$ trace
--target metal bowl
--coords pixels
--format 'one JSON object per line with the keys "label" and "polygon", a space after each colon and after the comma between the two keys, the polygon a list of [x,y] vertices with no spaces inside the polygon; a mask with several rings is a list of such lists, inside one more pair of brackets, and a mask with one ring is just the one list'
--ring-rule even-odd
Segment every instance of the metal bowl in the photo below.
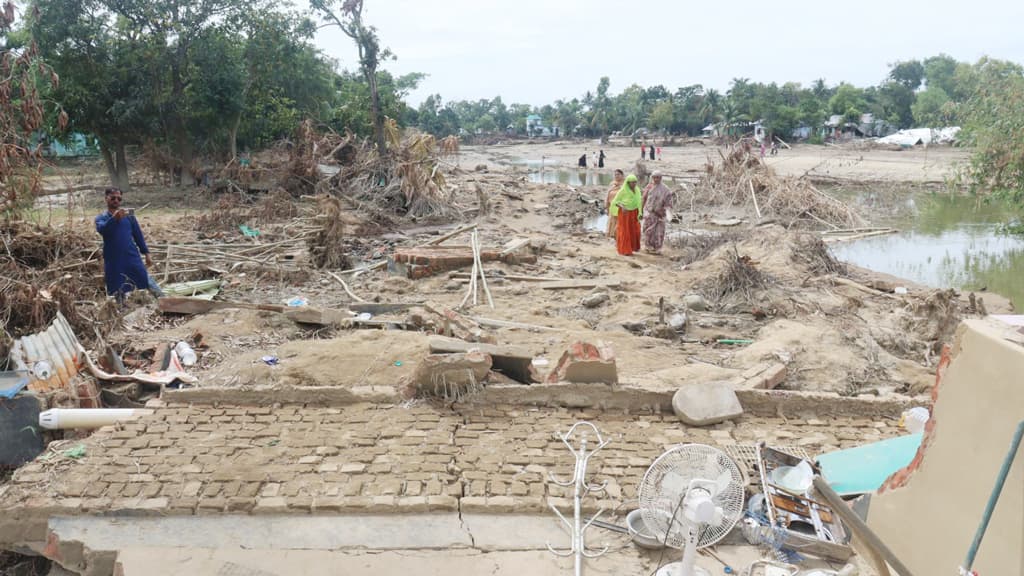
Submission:
{"label": "metal bowl", "polygon": [[641,548],[656,550],[666,547],[661,541],[649,533],[647,528],[643,520],[641,511],[638,509],[632,511],[627,515],[626,520],[627,528],[634,543]]}

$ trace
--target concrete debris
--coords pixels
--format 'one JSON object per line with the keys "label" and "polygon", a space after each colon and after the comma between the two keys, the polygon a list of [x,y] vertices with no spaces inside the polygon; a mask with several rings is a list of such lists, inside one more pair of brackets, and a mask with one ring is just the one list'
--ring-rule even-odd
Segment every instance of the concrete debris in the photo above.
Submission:
{"label": "concrete debris", "polygon": [[412,308],[404,323],[412,327],[448,337],[453,337],[467,342],[496,343],[495,337],[490,333],[482,328],[479,323],[450,309],[438,310],[427,304]]}
{"label": "concrete debris", "polygon": [[687,317],[685,313],[676,313],[671,316],[668,321],[668,325],[674,330],[678,332],[682,332],[685,328],[687,320]]}
{"label": "concrete debris", "polygon": [[708,309],[708,305],[704,297],[698,294],[687,294],[683,300],[687,309],[695,311],[705,311]]}
{"label": "concrete debris", "polygon": [[727,383],[719,382],[710,382],[685,385],[677,391],[672,400],[673,410],[683,423],[693,426],[705,426],[722,422],[736,418],[743,414],[743,409],[732,386]]}
{"label": "concrete debris", "polygon": [[548,383],[566,382],[583,383],[597,383],[616,384],[618,381],[615,356],[610,344],[599,341],[595,343],[576,341],[570,345],[569,349],[562,355],[555,368],[548,377]]}
{"label": "concrete debris", "polygon": [[448,399],[457,399],[466,394],[475,391],[487,377],[492,365],[492,358],[487,354],[477,351],[463,353],[443,354],[430,354],[420,363],[415,372],[402,388],[402,396],[407,399],[424,396],[433,396]]}
{"label": "concrete debris", "polygon": [[534,359],[532,354],[527,351],[513,347],[476,343],[469,343],[461,340],[439,336],[434,336],[429,339],[430,353],[435,354],[462,353],[477,351],[490,356],[492,360],[492,368],[519,383],[529,384],[540,381],[533,364]]}
{"label": "concrete debris", "polygon": [[780,362],[771,364],[765,363],[759,364],[741,374],[740,379],[736,384],[741,388],[774,389],[782,383],[786,378],[788,373],[787,365]]}
{"label": "concrete debris", "polygon": [[597,292],[582,298],[580,302],[581,305],[587,308],[595,308],[609,301],[609,295],[605,292]]}

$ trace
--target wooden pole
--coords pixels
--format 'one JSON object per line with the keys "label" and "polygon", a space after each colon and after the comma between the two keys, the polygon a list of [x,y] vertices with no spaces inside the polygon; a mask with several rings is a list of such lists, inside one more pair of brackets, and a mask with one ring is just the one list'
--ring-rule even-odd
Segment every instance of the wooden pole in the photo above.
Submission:
{"label": "wooden pole", "polygon": [[819,475],[814,477],[813,483],[815,488],[828,502],[832,508],[853,531],[856,536],[870,549],[876,553],[887,563],[895,569],[900,576],[912,576],[912,572],[906,567],[858,515],[852,511],[849,507],[831,487],[824,478]]}

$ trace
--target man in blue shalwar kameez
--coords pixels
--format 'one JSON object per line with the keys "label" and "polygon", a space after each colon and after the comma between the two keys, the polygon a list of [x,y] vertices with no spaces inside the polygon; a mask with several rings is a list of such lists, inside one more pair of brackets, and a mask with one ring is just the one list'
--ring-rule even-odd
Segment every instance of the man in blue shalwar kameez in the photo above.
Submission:
{"label": "man in blue shalwar kameez", "polygon": [[[139,288],[147,288],[158,297],[163,295],[161,290],[148,274],[146,266],[152,266],[152,261],[140,227],[133,213],[121,208],[122,192],[117,188],[106,188],[105,197],[108,210],[95,218],[96,229],[103,239],[104,270],[107,294],[115,297],[119,302],[123,301],[125,294]],[[145,266],[140,255],[145,257]]]}

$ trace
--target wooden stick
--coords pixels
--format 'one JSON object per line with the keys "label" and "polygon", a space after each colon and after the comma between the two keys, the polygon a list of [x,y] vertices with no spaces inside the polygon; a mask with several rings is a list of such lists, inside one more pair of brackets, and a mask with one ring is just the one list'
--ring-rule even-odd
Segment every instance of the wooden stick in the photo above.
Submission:
{"label": "wooden stick", "polygon": [[[517,275],[499,275],[495,274],[495,277],[500,277],[508,280],[512,280],[530,282],[550,282],[567,281],[567,278],[548,277]],[[457,272],[451,275],[452,278],[464,279],[467,280],[471,277],[470,273],[461,272]]]}
{"label": "wooden stick", "polygon": [[889,229],[885,230],[879,230],[846,236],[831,236],[823,239],[825,242],[830,243],[843,242],[878,236],[898,233],[899,231],[895,229]]}
{"label": "wooden stick", "polygon": [[166,252],[166,258],[164,274],[162,280],[163,283],[167,283],[169,279],[170,270],[172,259],[172,245],[168,244]]}
{"label": "wooden stick", "polygon": [[512,328],[543,331],[565,331],[565,329],[545,326],[521,323],[517,322],[492,319],[477,317],[471,317],[472,320],[482,326],[498,328]]}
{"label": "wooden stick", "polygon": [[437,245],[442,243],[449,239],[471,230],[475,230],[478,224],[474,224],[463,226],[447,234],[432,240],[420,246],[426,246]]}
{"label": "wooden stick", "polygon": [[853,531],[866,546],[876,552],[890,565],[894,568],[900,576],[912,576],[911,571],[907,568],[858,515],[853,512],[848,506],[822,477],[815,475],[813,482],[814,486],[817,490],[828,502],[832,508]]}
{"label": "wooden stick", "polygon": [[751,180],[748,180],[748,183],[750,191],[751,197],[753,201],[755,208],[756,213],[759,220],[763,217],[762,216],[758,203],[752,182]]}
{"label": "wooden stick", "polygon": [[491,294],[488,287],[481,260],[480,251],[480,246],[478,233],[474,230],[473,234],[474,256],[478,271],[480,275],[481,282],[490,308],[493,309],[495,308]]}
{"label": "wooden stick", "polygon": [[343,279],[339,276],[332,272],[328,271],[327,270],[327,274],[334,278],[338,282],[340,283],[344,290],[351,298],[357,302],[365,303],[366,301],[353,293]]}

